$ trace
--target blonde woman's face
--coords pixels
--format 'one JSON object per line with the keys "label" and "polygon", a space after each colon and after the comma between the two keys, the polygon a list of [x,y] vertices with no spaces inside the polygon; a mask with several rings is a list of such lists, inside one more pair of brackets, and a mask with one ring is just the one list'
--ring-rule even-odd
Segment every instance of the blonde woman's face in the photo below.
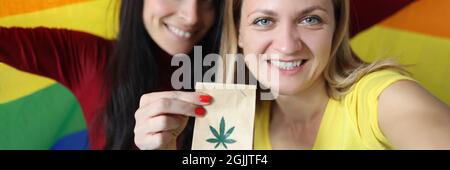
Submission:
{"label": "blonde woman's face", "polygon": [[[272,88],[276,86],[280,90],[280,94],[294,94],[310,87],[318,78],[322,78],[322,74],[330,58],[333,36],[335,28],[335,21],[333,4],[331,0],[243,0],[241,17],[239,29],[239,45],[243,50],[246,60],[247,67],[257,78],[264,86]],[[270,81],[269,75],[265,75],[274,70],[279,77],[279,82],[274,81]]]}
{"label": "blonde woman's face", "polygon": [[159,47],[168,53],[172,55],[180,53],[189,53],[192,49],[194,45],[204,38],[213,25],[216,12],[214,8],[214,0],[144,0],[143,18],[146,29],[150,36]]}

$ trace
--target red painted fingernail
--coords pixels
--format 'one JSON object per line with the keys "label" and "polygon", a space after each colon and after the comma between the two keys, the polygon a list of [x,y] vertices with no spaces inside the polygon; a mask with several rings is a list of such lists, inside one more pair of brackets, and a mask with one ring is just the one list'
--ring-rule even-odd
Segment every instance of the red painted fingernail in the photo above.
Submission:
{"label": "red painted fingernail", "polygon": [[198,98],[200,98],[200,102],[205,103],[211,103],[212,97],[208,95],[202,95]]}
{"label": "red painted fingernail", "polygon": [[195,115],[202,117],[205,115],[206,111],[203,107],[199,107],[195,109]]}

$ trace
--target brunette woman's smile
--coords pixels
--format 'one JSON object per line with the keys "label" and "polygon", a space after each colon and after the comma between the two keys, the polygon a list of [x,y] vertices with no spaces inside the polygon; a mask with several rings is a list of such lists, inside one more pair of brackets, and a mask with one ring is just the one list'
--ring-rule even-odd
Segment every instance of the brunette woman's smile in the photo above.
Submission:
{"label": "brunette woman's smile", "polygon": [[193,29],[184,29],[181,27],[176,26],[174,25],[168,24],[164,24],[167,29],[171,33],[178,38],[185,40],[188,40],[192,38],[195,32]]}

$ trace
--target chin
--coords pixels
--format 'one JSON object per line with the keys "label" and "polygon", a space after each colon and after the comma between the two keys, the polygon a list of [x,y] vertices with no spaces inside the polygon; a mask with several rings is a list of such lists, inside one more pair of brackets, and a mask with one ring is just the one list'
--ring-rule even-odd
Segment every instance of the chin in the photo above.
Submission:
{"label": "chin", "polygon": [[293,95],[297,94],[303,90],[298,87],[295,88],[280,88],[279,95],[286,95],[290,96],[288,95]]}
{"label": "chin", "polygon": [[279,84],[271,84],[271,86],[270,86],[273,92],[276,89],[278,89],[278,94],[281,95],[293,95],[297,94],[303,90],[304,88],[302,84],[298,83],[288,83],[284,84],[283,82]]}
{"label": "chin", "polygon": [[189,48],[182,47],[178,48],[175,48],[171,47],[169,48],[163,49],[165,52],[172,56],[179,54],[184,54],[189,55],[189,54],[192,50],[193,47]]}

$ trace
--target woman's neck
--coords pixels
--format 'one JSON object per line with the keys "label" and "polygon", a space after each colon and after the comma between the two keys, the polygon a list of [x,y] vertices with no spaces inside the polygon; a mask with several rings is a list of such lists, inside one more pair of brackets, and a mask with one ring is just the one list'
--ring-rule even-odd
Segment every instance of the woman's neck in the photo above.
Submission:
{"label": "woman's neck", "polygon": [[162,68],[164,65],[164,67],[171,66],[171,61],[173,57],[172,55],[159,48],[158,49],[155,54],[157,55],[155,57],[158,63],[161,66],[160,69],[169,69],[167,68]]}
{"label": "woman's neck", "polygon": [[310,88],[303,90],[297,94],[289,95],[280,95],[274,103],[272,110],[272,116],[276,116],[282,120],[289,122],[295,122],[305,124],[321,118],[324,111],[328,102],[329,98],[326,91],[325,81],[323,78],[319,78]]}

